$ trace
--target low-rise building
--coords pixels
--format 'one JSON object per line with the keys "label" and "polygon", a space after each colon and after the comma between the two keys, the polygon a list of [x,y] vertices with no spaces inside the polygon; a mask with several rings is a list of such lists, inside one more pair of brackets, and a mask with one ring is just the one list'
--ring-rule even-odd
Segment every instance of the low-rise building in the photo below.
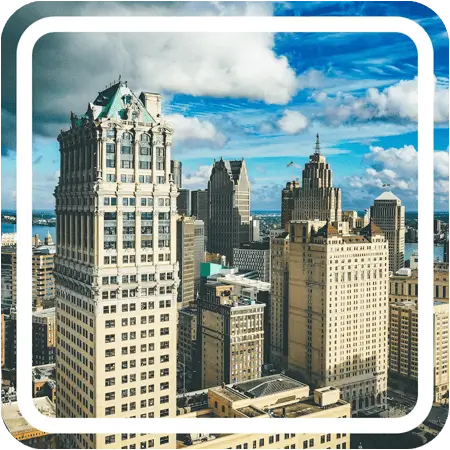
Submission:
{"label": "low-rise building", "polygon": [[42,397],[48,397],[54,404],[56,400],[56,371],[55,364],[48,364],[46,365],[36,366],[32,368],[33,386],[33,398]]}

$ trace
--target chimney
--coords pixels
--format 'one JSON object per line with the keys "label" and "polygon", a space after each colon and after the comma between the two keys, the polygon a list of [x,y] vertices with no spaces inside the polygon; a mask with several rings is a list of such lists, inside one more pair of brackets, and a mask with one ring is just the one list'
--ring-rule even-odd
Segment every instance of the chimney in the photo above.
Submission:
{"label": "chimney", "polygon": [[142,92],[139,97],[143,104],[154,120],[158,122],[158,119],[161,115],[161,105],[162,97],[159,93]]}

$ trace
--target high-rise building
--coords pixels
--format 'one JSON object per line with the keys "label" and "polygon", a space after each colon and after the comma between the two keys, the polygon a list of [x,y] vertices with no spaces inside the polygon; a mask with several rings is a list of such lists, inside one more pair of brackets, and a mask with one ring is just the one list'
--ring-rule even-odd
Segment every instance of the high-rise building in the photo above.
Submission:
{"label": "high-rise building", "polygon": [[233,249],[233,256],[234,266],[242,270],[254,270],[258,271],[259,277],[260,280],[265,282],[270,283],[270,241],[265,241],[263,242],[247,242],[241,243],[240,247]]}
{"label": "high-rise building", "polygon": [[51,364],[55,363],[56,353],[56,315],[55,308],[48,308],[33,312],[32,321],[32,335],[33,357],[33,366],[40,365]]}
{"label": "high-rise building", "polygon": [[438,219],[434,219],[434,234],[436,235],[440,235],[441,231],[441,221]]}
{"label": "high-rise building", "polygon": [[449,303],[449,264],[445,263],[435,262],[433,268],[434,266],[434,300]]}
{"label": "high-rise building", "polygon": [[449,241],[447,238],[444,243],[443,261],[443,262],[448,264],[449,262]]}
{"label": "high-rise building", "polygon": [[[201,422],[202,417],[241,418],[296,418],[300,419],[307,418],[343,418],[351,416],[351,405],[340,398],[340,390],[332,387],[317,389],[311,395],[309,386],[280,373],[274,375],[230,385],[224,384],[201,393],[196,392],[179,397],[180,418],[198,418]],[[301,433],[266,434],[263,429],[259,434],[221,434],[208,433],[198,434],[177,434],[177,447],[189,449],[211,449],[224,448],[247,449],[328,449],[350,449],[350,435],[345,433],[311,434],[305,430]]]}
{"label": "high-rise building", "polygon": [[177,200],[177,211],[179,215],[190,216],[190,191],[187,189],[179,189],[179,194]]}
{"label": "high-rise building", "polygon": [[233,265],[233,248],[239,248],[241,242],[248,242],[249,238],[250,204],[250,184],[244,159],[227,161],[222,159],[214,162],[208,186],[210,214],[208,236],[208,251],[212,253],[218,253],[225,255],[229,264]]}
{"label": "high-rise building", "polygon": [[197,308],[191,306],[179,310],[178,333],[178,340],[177,344],[178,348],[177,360],[178,368],[178,391],[183,390],[183,392],[190,391],[194,391],[200,388],[201,367],[199,357],[197,343]]}
{"label": "high-rise building", "polygon": [[182,163],[179,161],[175,160],[171,160],[171,173],[173,177],[173,180],[177,188],[180,189],[182,188]]}
{"label": "high-rise building", "polygon": [[[10,309],[13,305],[13,278],[14,278],[14,285],[15,283],[15,276],[13,277],[13,256],[15,255],[15,247],[6,247],[2,246],[1,251],[1,311],[9,314]],[[15,299],[15,293],[14,296]]]}
{"label": "high-rise building", "polygon": [[5,351],[6,335],[5,318],[5,314],[2,313],[1,316],[1,367],[2,369],[5,364]]}
{"label": "high-rise building", "polygon": [[386,404],[388,359],[388,284],[389,280],[388,261],[388,244],[382,231],[372,222],[357,235],[341,235],[328,221],[322,226],[311,221],[291,222],[289,257],[289,291],[288,370],[317,387],[334,386],[340,389],[345,400],[351,402],[354,413],[385,408]]}
{"label": "high-rise building", "polygon": [[281,197],[281,224],[284,229],[289,221],[290,222],[293,218],[294,204],[294,192],[300,188],[300,183],[297,180],[286,182],[286,187],[282,190]]}
{"label": "high-rise building", "polygon": [[285,232],[275,237],[271,238],[270,244],[271,248],[271,327],[270,332],[271,336],[270,363],[274,364],[279,370],[283,370],[287,368],[288,344],[288,326],[289,322],[288,317],[289,308],[288,304],[289,296],[289,234]]}
{"label": "high-rise building", "polygon": [[[172,141],[172,130],[161,117],[161,95],[144,92],[138,98],[128,87],[126,82],[119,81],[100,92],[85,114],[79,117],[72,113],[70,129],[59,134],[61,165],[59,183],[56,189],[57,255],[55,259],[57,331],[58,344],[56,362],[58,389],[56,404],[56,417],[139,417],[144,418],[176,416],[176,339],[178,266],[176,256],[176,204],[177,190],[170,172],[170,149]],[[75,434],[64,436],[67,448],[150,448],[175,448],[175,437],[171,435]]]}
{"label": "high-rise building", "polygon": [[195,221],[193,217],[182,216],[177,219],[177,259],[179,266],[179,277],[180,283],[178,289],[178,308],[183,308],[193,304],[195,297],[195,288],[194,284],[195,278],[195,262],[196,258],[195,235]]}
{"label": "high-rise building", "polygon": [[194,272],[194,281],[195,297],[199,294],[201,275],[200,270],[200,266],[205,260],[205,236],[204,234],[205,230],[205,226],[203,220],[194,220],[194,245],[195,249]]}
{"label": "high-rise building", "polygon": [[389,244],[389,270],[395,274],[400,269],[404,267],[405,243],[405,207],[401,205],[401,200],[389,191],[385,191],[374,201],[374,205],[370,209],[370,217],[383,231]]}
{"label": "high-rise building", "polygon": [[198,334],[202,375],[201,377],[203,389],[225,383],[236,383],[261,377],[264,351],[264,312],[265,304],[234,294],[234,285],[217,282],[208,282],[205,287],[205,295],[200,297],[197,305],[198,311]]}
{"label": "high-rise building", "polygon": [[[399,378],[404,382],[417,383],[418,377],[418,305],[411,301],[404,301],[390,304],[389,333],[389,370],[394,381]],[[440,402],[448,397],[449,387],[448,358],[448,336],[449,304],[435,300],[433,309],[434,367],[434,402]]]}
{"label": "high-rise building", "polygon": [[302,173],[302,187],[294,190],[294,210],[292,216],[293,220],[327,220],[331,222],[342,222],[341,188],[333,188],[332,181],[332,171],[330,166],[326,161],[325,156],[321,154],[319,136],[318,134],[314,153],[310,157]]}
{"label": "high-rise building", "polygon": [[249,240],[255,242],[259,242],[260,240],[260,220],[252,217],[250,217],[249,236]]}
{"label": "high-rise building", "polygon": [[192,190],[191,193],[191,215],[204,222],[204,231],[205,247],[205,251],[207,248],[207,235],[208,231],[209,211],[209,207],[208,190]]}
{"label": "high-rise building", "polygon": [[407,302],[417,305],[418,293],[418,273],[417,269],[403,268],[389,278],[389,303],[398,303]]}

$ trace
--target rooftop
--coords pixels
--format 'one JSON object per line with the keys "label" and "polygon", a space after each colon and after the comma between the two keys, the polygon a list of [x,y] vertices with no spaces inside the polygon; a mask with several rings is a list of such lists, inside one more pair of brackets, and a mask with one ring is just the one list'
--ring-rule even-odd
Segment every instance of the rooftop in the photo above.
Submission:
{"label": "rooftop", "polygon": [[51,317],[55,317],[56,315],[56,311],[55,307],[51,307],[53,308],[48,308],[40,310],[34,311],[33,314],[34,317],[44,318]]}
{"label": "rooftop", "polygon": [[242,393],[246,396],[252,398],[257,398],[282,392],[294,389],[302,388],[308,385],[281,374],[277,374],[240,383],[234,384],[232,388]]}
{"label": "rooftop", "polygon": [[48,364],[46,365],[36,366],[32,367],[33,381],[46,381],[55,380],[55,364]]}
{"label": "rooftop", "polygon": [[[37,430],[25,420],[21,413],[17,402],[2,404],[1,411],[2,418],[8,430],[13,436],[19,434],[35,431]],[[41,414],[46,415],[44,416],[55,418],[56,414],[55,406],[48,397],[41,397],[39,398],[34,398],[33,401],[35,406]]]}
{"label": "rooftop", "polygon": [[390,191],[385,191],[378,197],[374,200],[392,200],[399,201],[401,200]]}
{"label": "rooftop", "polygon": [[340,400],[336,403],[332,403],[326,406],[321,406],[317,404],[314,400],[314,395],[300,400],[295,403],[284,406],[277,407],[269,410],[269,416],[276,418],[295,418],[319,412],[323,410],[334,408],[345,404],[346,402]]}

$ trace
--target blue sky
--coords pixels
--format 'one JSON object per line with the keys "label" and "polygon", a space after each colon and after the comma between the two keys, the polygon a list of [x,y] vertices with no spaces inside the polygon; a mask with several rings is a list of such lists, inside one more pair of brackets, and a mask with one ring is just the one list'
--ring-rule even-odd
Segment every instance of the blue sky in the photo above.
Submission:
{"label": "blue sky", "polygon": [[[369,206],[380,193],[382,183],[389,183],[410,211],[417,209],[417,97],[416,92],[417,54],[413,42],[401,34],[368,33],[364,34],[274,33],[235,35],[162,35],[154,36],[131,34],[48,35],[37,44],[34,57],[35,98],[33,199],[35,209],[53,208],[52,192],[58,176],[59,158],[56,136],[60,130],[68,127],[70,110],[82,113],[100,90],[120,74],[138,95],[141,90],[160,91],[164,97],[163,113],[175,129],[173,158],[183,161],[184,188],[206,188],[213,158],[245,158],[252,184],[252,209],[280,210],[280,189],[293,177],[301,177],[301,170],[314,146],[316,133],[320,133],[323,152],[332,166],[335,186],[343,188],[343,208],[360,210]],[[437,86],[435,118],[436,210],[448,209],[448,35],[439,17],[422,5],[411,2],[370,2],[196,3],[171,5],[116,2],[108,8],[107,14],[243,15],[398,15],[414,19],[429,33],[434,45]],[[14,175],[16,156],[14,146],[15,98],[10,88],[2,100],[2,208],[12,208],[15,200]],[[36,4],[17,13],[7,26],[3,38],[18,36],[18,31],[39,17],[62,14],[100,14],[105,10],[97,4],[68,5],[56,2],[56,7]],[[3,87],[11,77],[11,73],[2,74]],[[295,162],[294,169],[285,167],[291,161]]]}

